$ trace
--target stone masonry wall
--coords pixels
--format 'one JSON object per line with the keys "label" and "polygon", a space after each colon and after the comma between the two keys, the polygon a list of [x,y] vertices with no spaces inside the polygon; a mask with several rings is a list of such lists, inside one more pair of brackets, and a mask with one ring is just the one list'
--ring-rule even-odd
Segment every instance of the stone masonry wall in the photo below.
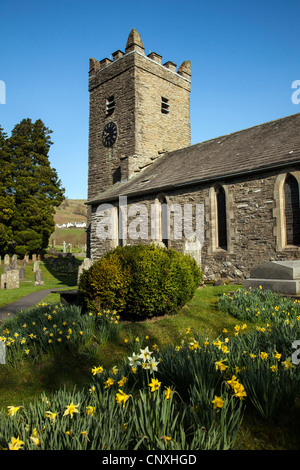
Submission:
{"label": "stone masonry wall", "polygon": [[[178,190],[164,193],[168,205],[180,204],[182,208],[184,204],[204,204],[205,239],[201,254],[201,268],[204,274],[204,279],[214,281],[220,279],[241,282],[249,276],[251,268],[265,261],[276,260],[300,259],[300,247],[285,247],[278,249],[276,236],[278,220],[274,215],[278,202],[274,197],[274,187],[279,173],[271,172],[259,175],[233,179],[221,182],[226,190],[228,237],[228,250],[223,250],[213,247],[213,216],[212,192],[213,184],[208,184],[187,188],[185,192]],[[134,204],[143,204],[146,209],[145,214],[139,214],[141,225],[147,217],[148,235],[145,239],[127,240],[128,244],[151,243],[151,221],[148,216],[151,212],[151,206],[162,192],[128,202],[128,211],[134,210]],[[93,224],[93,237],[92,244],[94,261],[105,252],[113,246],[108,240],[104,244],[95,236],[96,214],[94,207]],[[171,239],[167,245],[180,251],[184,251],[185,239],[175,240],[171,232]],[[133,213],[128,219],[128,225],[138,222],[138,214]]]}

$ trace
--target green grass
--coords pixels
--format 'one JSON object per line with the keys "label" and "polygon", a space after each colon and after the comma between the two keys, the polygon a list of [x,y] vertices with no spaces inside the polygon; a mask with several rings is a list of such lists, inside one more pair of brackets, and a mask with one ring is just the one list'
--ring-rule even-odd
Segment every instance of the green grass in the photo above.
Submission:
{"label": "green grass", "polygon": [[[82,260],[76,260],[76,266],[73,273],[66,273],[56,272],[43,262],[39,262],[39,267],[43,273],[44,286],[33,286],[35,276],[33,270],[33,263],[29,262],[25,269],[25,281],[20,281],[20,285],[19,288],[13,289],[4,289],[0,290],[0,308],[5,306],[33,292],[48,289],[55,289],[57,288],[62,289],[66,288],[67,289],[76,287],[77,283],[77,269]],[[2,274],[4,269],[3,264],[0,268],[0,274]],[[56,295],[56,297],[48,297],[54,299],[58,298],[56,294],[51,294],[52,296]],[[22,265],[19,262],[18,268]],[[54,300],[55,303],[58,300]],[[68,263],[66,258],[66,263]]]}
{"label": "green grass", "polygon": [[[192,300],[178,315],[172,316],[158,317],[148,321],[124,324],[120,337],[117,341],[108,341],[98,349],[90,348],[82,354],[65,353],[63,357],[44,354],[40,359],[38,364],[25,361],[23,366],[15,369],[9,366],[0,366],[0,382],[1,386],[0,407],[9,405],[12,399],[16,403],[24,400],[28,401],[38,395],[42,389],[47,393],[61,386],[87,385],[91,380],[90,369],[97,361],[107,368],[111,367],[122,360],[130,352],[124,340],[130,338],[139,338],[139,346],[143,338],[149,336],[148,345],[157,344],[159,348],[172,344],[179,344],[186,336],[186,329],[190,328],[200,334],[207,331],[213,336],[218,336],[224,327],[232,331],[237,322],[228,314],[221,314],[216,307],[217,297],[220,292],[231,290],[240,286],[221,286],[219,287],[208,287],[198,290]],[[59,303],[59,294],[51,294],[47,299]],[[51,279],[49,274],[49,284]]]}
{"label": "green grass", "polygon": [[[155,343],[161,351],[170,344],[179,345],[182,339],[187,339],[186,330],[190,327],[195,336],[208,334],[212,339],[222,334],[224,327],[229,332],[225,335],[232,336],[236,325],[245,323],[226,312],[222,312],[218,307],[218,299],[221,294],[231,292],[242,286],[236,285],[214,287],[208,286],[198,289],[193,298],[177,315],[152,318],[151,320],[132,323],[128,322],[121,324],[119,336],[100,345],[92,339],[84,348],[76,349],[65,349],[63,354],[44,353],[39,355],[35,360],[26,359],[17,367],[6,365],[0,366],[0,409],[10,405],[17,406],[21,404],[25,405],[40,397],[42,391],[48,394],[64,387],[71,391],[76,384],[78,389],[91,384],[91,367],[101,365],[107,369],[122,362],[131,352],[136,338],[140,338],[137,347],[149,345],[149,350]],[[300,407],[299,402],[292,413],[282,413],[266,423],[251,413],[246,413],[241,432],[241,436],[245,436],[243,449],[261,449],[274,450],[299,448],[300,438],[299,433]],[[257,323],[247,322],[247,330],[256,329]],[[52,294],[49,298],[58,302],[58,297]],[[129,343],[123,341],[129,339]]]}

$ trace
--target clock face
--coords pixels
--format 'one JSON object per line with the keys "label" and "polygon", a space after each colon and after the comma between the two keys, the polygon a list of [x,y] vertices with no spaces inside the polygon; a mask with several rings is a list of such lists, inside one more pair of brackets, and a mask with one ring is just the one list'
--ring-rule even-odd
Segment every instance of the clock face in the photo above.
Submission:
{"label": "clock face", "polygon": [[102,141],[104,146],[106,147],[110,147],[115,143],[117,136],[117,126],[114,122],[110,122],[106,124],[103,130],[102,137]]}

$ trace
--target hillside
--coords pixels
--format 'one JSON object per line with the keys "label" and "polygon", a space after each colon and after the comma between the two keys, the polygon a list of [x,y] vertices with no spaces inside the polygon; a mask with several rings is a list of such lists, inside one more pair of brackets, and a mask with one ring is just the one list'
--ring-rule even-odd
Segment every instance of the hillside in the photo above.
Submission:
{"label": "hillside", "polygon": [[55,219],[55,223],[59,225],[75,222],[86,222],[87,218],[86,220],[87,209],[85,204],[86,200],[80,199],[65,199],[61,205],[56,209]]}
{"label": "hillside", "polygon": [[[87,223],[87,209],[85,204],[86,200],[80,199],[65,199],[61,205],[56,210],[54,219],[56,224],[60,225],[71,223]],[[85,228],[60,228],[56,227],[50,238],[49,243],[51,247],[55,245],[56,248],[62,248],[64,240],[67,245],[70,243],[74,248],[76,247],[80,252],[86,244],[86,232]]]}

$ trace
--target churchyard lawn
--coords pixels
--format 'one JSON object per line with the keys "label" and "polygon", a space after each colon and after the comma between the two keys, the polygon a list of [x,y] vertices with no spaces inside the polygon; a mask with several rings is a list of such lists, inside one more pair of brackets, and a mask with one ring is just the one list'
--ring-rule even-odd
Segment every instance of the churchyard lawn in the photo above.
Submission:
{"label": "churchyard lawn", "polygon": [[[244,350],[247,346],[246,339],[251,332],[256,336],[258,322],[239,320],[229,313],[219,310],[218,301],[220,294],[228,295],[241,286],[228,285],[215,287],[209,286],[198,289],[193,298],[177,315],[153,318],[151,320],[133,323],[120,321],[114,312],[103,312],[104,318],[108,325],[105,335],[100,338],[96,336],[92,326],[95,320],[91,314],[80,320],[80,315],[73,319],[72,325],[62,326],[65,322],[61,322],[57,313],[67,314],[59,304],[41,304],[37,307],[41,312],[42,323],[38,327],[31,315],[37,315],[37,310],[28,313],[28,317],[21,318],[20,327],[30,328],[32,338],[36,335],[34,352],[24,356],[14,364],[0,365],[0,410],[7,414],[7,406],[24,406],[24,413],[33,401],[40,399],[42,392],[48,397],[56,391],[60,391],[60,400],[68,400],[68,394],[78,400],[88,396],[91,392],[80,392],[85,388],[87,391],[95,379],[95,384],[108,377],[114,377],[117,386],[108,386],[103,389],[104,396],[112,396],[122,411],[122,400],[129,396],[120,391],[121,385],[124,361],[132,355],[132,351],[151,350],[157,359],[161,357],[162,361],[158,366],[166,375],[158,378],[164,382],[172,381],[172,376],[168,376],[170,357],[167,348],[180,351],[180,345],[185,344],[187,355],[182,354],[180,361],[203,349],[203,345],[219,357],[215,367],[213,359],[211,372],[213,376],[224,375],[224,380],[228,380],[227,370],[240,364],[246,353],[249,374],[253,366],[266,367],[263,383],[275,377],[273,369],[268,372],[269,365],[264,357],[257,357],[254,361]],[[241,449],[298,449],[300,442],[299,428],[300,410],[298,401],[292,411],[288,410],[265,419],[257,415],[250,404],[251,382],[248,397],[241,396],[241,403],[247,403],[246,411],[238,437],[245,437],[241,444]],[[180,368],[176,367],[174,379],[177,384],[176,389],[180,392]],[[59,332],[66,328],[61,345],[57,347],[53,343],[60,340]],[[227,354],[227,344],[231,350],[233,343],[236,338],[236,352]],[[84,410],[68,423],[77,423]],[[260,331],[260,341],[265,341],[266,335]],[[199,350],[200,338],[208,338],[201,346]],[[241,383],[246,383],[247,375],[243,374]],[[72,395],[75,385],[79,396]],[[66,418],[60,413],[61,424]],[[183,368],[183,379],[188,370]],[[264,345],[270,356],[271,349]],[[13,335],[13,324],[10,333],[5,336]],[[285,370],[282,357],[281,370]],[[125,411],[131,405],[126,403]],[[49,275],[49,283],[53,282]],[[191,381],[194,375],[189,375]],[[272,394],[272,388],[267,392]],[[223,338],[221,343],[218,338]],[[17,413],[23,413],[22,409]]]}
{"label": "churchyard lawn", "polygon": [[[48,289],[69,289],[76,288],[77,282],[77,274],[78,266],[82,263],[82,258],[78,259],[77,260],[71,273],[66,270],[53,270],[50,265],[43,261],[38,262],[43,275],[44,286],[34,286],[35,275],[33,271],[33,263],[29,262],[25,268],[25,281],[20,281],[19,288],[13,289],[0,289],[0,308],[5,306],[33,292]],[[50,294],[46,301],[59,302],[59,294]],[[4,270],[3,261],[0,270],[0,276]],[[21,262],[18,262],[18,269],[21,265]],[[66,264],[69,262],[66,259]]]}

